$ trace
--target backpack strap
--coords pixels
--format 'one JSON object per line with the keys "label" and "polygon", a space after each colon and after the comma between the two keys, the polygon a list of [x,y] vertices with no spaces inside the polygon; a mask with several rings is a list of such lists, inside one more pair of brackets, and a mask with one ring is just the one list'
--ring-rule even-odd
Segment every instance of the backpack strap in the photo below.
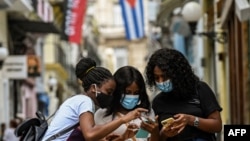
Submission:
{"label": "backpack strap", "polygon": [[47,121],[55,115],[56,111],[54,113],[47,118]]}
{"label": "backpack strap", "polygon": [[79,122],[78,122],[72,126],[68,127],[57,133],[53,135],[46,140],[44,141],[49,141],[53,140],[66,133],[75,128],[79,126]]}

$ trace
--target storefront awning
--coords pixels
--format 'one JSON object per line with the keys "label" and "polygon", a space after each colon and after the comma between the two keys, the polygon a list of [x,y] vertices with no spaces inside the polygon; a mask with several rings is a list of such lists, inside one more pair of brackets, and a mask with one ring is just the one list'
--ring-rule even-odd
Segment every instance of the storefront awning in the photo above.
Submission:
{"label": "storefront awning", "polygon": [[54,33],[58,34],[60,33],[60,29],[56,27],[57,26],[53,23],[52,22],[48,23],[40,21],[21,20],[11,19],[13,20],[9,20],[9,26],[15,26],[22,29],[23,30],[27,32],[38,33]]}

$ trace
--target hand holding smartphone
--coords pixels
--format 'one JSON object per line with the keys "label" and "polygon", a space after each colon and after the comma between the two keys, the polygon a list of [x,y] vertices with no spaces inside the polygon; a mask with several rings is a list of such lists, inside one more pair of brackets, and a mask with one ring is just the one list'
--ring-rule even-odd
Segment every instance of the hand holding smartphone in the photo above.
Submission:
{"label": "hand holding smartphone", "polygon": [[155,122],[155,120],[148,117],[143,116],[142,115],[140,119],[144,122],[151,124],[151,123]]}
{"label": "hand holding smartphone", "polygon": [[161,124],[165,127],[168,127],[173,124],[174,120],[175,119],[171,117],[166,119],[162,121],[161,120]]}
{"label": "hand holding smartphone", "polygon": [[147,113],[143,113],[140,118],[143,122],[150,123],[150,124],[154,122],[155,122],[155,120],[150,118]]}
{"label": "hand holding smartphone", "polygon": [[[136,134],[136,138],[148,138],[149,134],[150,133],[146,130],[142,128],[140,128]],[[143,113],[140,118],[142,121],[143,122],[150,124],[154,123],[155,121],[156,120],[150,118],[150,116],[149,118],[147,114]]]}

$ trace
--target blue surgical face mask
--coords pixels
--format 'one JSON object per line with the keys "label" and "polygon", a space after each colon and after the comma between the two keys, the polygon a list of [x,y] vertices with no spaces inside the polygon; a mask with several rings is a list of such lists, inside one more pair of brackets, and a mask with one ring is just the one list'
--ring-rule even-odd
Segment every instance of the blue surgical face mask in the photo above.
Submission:
{"label": "blue surgical face mask", "polygon": [[134,108],[135,108],[136,104],[137,105],[139,101],[139,95],[132,95],[126,94],[128,95],[123,94],[122,97],[124,97],[120,102],[122,106],[126,109],[130,110]]}
{"label": "blue surgical face mask", "polygon": [[157,87],[159,87],[157,88],[163,92],[169,92],[173,90],[173,85],[171,81],[169,80],[171,79],[169,79],[165,81],[160,83],[156,82],[155,82]]}

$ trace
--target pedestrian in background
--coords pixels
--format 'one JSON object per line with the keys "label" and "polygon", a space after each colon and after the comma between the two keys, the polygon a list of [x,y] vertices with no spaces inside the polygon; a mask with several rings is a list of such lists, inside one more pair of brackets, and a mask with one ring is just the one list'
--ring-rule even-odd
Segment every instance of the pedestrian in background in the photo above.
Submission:
{"label": "pedestrian in background", "polygon": [[[145,132],[145,136],[137,137],[135,135],[137,132],[134,132],[134,136],[131,138],[125,140],[128,141],[148,141],[148,138],[151,138],[150,141],[157,141],[159,136],[158,122],[154,122],[157,118],[155,120],[155,115],[153,109],[152,111],[151,106],[146,89],[145,82],[143,77],[141,73],[135,68],[131,66],[125,66],[118,69],[114,74],[114,78],[117,85],[113,95],[113,100],[108,108],[100,109],[95,113],[95,122],[99,125],[106,124],[125,115],[129,112],[139,107],[148,109],[149,112],[144,116],[148,117],[150,121],[151,119],[150,123],[142,122],[140,118],[135,119],[122,125],[113,132],[115,134],[120,135],[124,134],[129,124],[135,124],[139,127],[143,128]],[[151,137],[150,135],[151,132]]]}
{"label": "pedestrian in background", "polygon": [[148,111],[145,109],[139,108],[134,110],[122,117],[118,119],[112,121],[104,125],[99,126],[95,126],[94,117],[95,107],[94,103],[102,108],[104,108],[111,104],[112,96],[114,90],[116,86],[113,76],[110,71],[105,68],[96,66],[96,62],[90,58],[83,58],[77,63],[75,72],[77,77],[81,80],[84,90],[84,94],[79,94],[71,97],[64,101],[57,111],[48,128],[42,141],[44,141],[60,131],[65,128],[70,127],[80,121],[80,127],[79,127],[60,136],[52,141],[71,141],[69,140],[80,141],[85,140],[92,141],[96,141],[106,136],[121,125],[121,124],[126,123],[134,119],[139,117],[141,112]]}
{"label": "pedestrian in background", "polygon": [[215,133],[222,131],[222,124],[220,112],[223,110],[218,103],[214,93],[208,85],[204,82],[200,80],[194,73],[189,63],[185,57],[179,51],[172,49],[165,48],[157,50],[153,53],[148,62],[146,68],[146,81],[152,91],[155,87],[162,91],[154,97],[152,104],[152,107],[156,115],[159,115],[159,124],[164,120],[171,117],[174,118],[174,122],[168,126],[164,126],[160,125],[161,140],[174,141],[210,141],[215,140]]}
{"label": "pedestrian in background", "polygon": [[9,125],[10,126],[6,128],[4,132],[3,139],[3,141],[19,141],[19,137],[16,137],[14,133],[15,129],[16,129],[17,125],[16,119],[11,119]]}

